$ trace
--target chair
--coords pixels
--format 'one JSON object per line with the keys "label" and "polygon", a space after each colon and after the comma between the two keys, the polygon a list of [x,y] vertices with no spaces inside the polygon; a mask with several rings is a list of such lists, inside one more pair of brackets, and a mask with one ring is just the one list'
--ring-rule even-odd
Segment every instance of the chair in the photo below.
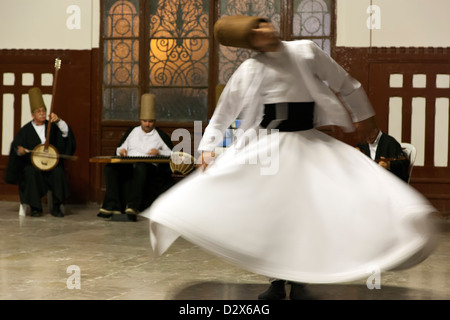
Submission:
{"label": "chair", "polygon": [[400,143],[403,150],[409,160],[410,163],[409,168],[409,172],[408,184],[410,181],[412,172],[416,158],[417,153],[416,149],[412,144],[403,142],[401,143]]}
{"label": "chair", "polygon": [[[46,197],[47,207],[49,212],[51,212],[53,207],[52,193],[53,192],[49,190],[47,193]],[[19,206],[19,216],[26,216],[28,211],[29,211],[29,205],[24,203],[20,203]],[[65,209],[63,204],[61,204],[61,208],[60,208],[63,213],[65,213]]]}
{"label": "chair", "polygon": [[[20,203],[19,206],[19,216],[26,216],[28,211],[29,211],[29,205],[25,203]],[[47,204],[48,211],[51,212],[52,208],[52,192],[50,191],[48,191],[46,200]]]}

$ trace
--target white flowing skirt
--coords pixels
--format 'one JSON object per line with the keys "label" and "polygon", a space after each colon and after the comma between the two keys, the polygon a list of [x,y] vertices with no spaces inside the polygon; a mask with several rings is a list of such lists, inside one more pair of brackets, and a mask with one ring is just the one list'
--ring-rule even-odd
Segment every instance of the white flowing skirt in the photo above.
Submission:
{"label": "white flowing skirt", "polygon": [[198,170],[161,195],[142,215],[150,220],[150,240],[154,253],[162,255],[179,236],[250,271],[269,277],[307,283],[328,283],[349,281],[368,277],[374,272],[414,266],[431,253],[433,232],[429,219],[429,214],[436,211],[420,193],[354,148],[315,129],[297,132],[281,132],[277,134],[261,136],[245,147],[232,146],[204,171]]}

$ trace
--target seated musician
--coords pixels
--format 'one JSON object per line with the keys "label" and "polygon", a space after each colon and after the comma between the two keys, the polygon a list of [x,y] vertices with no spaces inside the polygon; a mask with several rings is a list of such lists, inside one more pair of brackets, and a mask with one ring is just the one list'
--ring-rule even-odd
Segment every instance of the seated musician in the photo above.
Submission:
{"label": "seated musician", "polygon": [[67,199],[70,193],[69,187],[65,172],[63,159],[59,159],[57,164],[52,170],[40,170],[43,169],[33,165],[32,158],[34,156],[33,149],[41,144],[45,144],[47,136],[47,128],[50,120],[51,125],[49,139],[49,144],[56,148],[59,155],[73,155],[76,148],[76,143],[74,135],[71,129],[66,122],[53,113],[49,114],[49,121],[46,119],[47,115],[47,111],[40,88],[35,87],[28,90],[32,120],[23,126],[15,137],[11,144],[9,158],[5,178],[5,182],[11,184],[18,184],[20,200],[22,204],[29,204],[32,217],[38,217],[42,215],[42,197],[47,194],[48,190],[52,190],[52,195],[53,205],[51,215],[58,217],[63,217],[64,215],[61,210],[61,206]]}
{"label": "seated musician", "polygon": [[356,145],[359,150],[374,160],[381,166],[388,170],[404,181],[408,183],[409,173],[409,165],[410,163],[399,142],[393,137],[383,132],[377,127],[366,137],[368,138]]}
{"label": "seated musician", "polygon": [[[103,203],[97,217],[108,218],[115,214],[127,214],[128,220],[135,221],[137,213],[148,207],[157,196],[173,184],[172,174],[169,164],[165,163],[137,162],[133,163],[107,163],[104,171],[106,191]],[[140,115],[140,125],[129,129],[122,138],[116,151],[116,156],[129,157],[171,156],[173,145],[169,135],[155,127],[156,121],[154,106],[156,97],[152,94],[143,94],[141,98]]]}

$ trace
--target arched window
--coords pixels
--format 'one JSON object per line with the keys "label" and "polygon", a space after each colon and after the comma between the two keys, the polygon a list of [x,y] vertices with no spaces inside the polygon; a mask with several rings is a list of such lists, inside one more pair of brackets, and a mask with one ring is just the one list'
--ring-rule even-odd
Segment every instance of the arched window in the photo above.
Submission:
{"label": "arched window", "polygon": [[298,0],[294,2],[293,25],[292,36],[293,34],[293,39],[304,38],[310,39],[314,41],[327,52],[330,53],[331,15],[331,0]]}
{"label": "arched window", "polygon": [[139,51],[140,44],[139,33],[139,1],[118,1],[106,0],[104,4],[105,17],[104,24],[103,51],[103,117],[104,120],[118,119],[127,120],[136,120],[139,102],[139,64],[140,60]]}
{"label": "arched window", "polygon": [[219,46],[217,50],[213,50],[213,39],[210,31],[215,20],[223,16],[242,14],[263,16],[271,20],[278,29],[283,40],[290,40],[304,38],[312,39],[328,52],[333,44],[332,35],[332,20],[335,0],[190,0],[102,0],[102,31],[103,75],[103,120],[137,120],[141,94],[148,92],[156,94],[156,113],[159,121],[180,122],[207,121],[214,106],[207,106],[216,100],[208,98],[208,94],[214,94],[217,83],[226,83],[239,65],[255,53],[249,50]]}
{"label": "arched window", "polygon": [[156,94],[156,115],[159,121],[179,121],[206,120],[209,65],[209,2],[198,0],[161,0],[157,1],[131,0],[103,0],[104,29],[103,34],[103,120],[137,120],[141,95],[147,91]]}
{"label": "arched window", "polygon": [[164,0],[164,1],[150,1],[149,39],[148,92],[156,93],[158,104],[157,115],[160,120],[173,120],[177,121],[196,120],[206,120],[209,72],[209,51],[210,47],[209,30],[209,10],[208,1],[192,0]]}

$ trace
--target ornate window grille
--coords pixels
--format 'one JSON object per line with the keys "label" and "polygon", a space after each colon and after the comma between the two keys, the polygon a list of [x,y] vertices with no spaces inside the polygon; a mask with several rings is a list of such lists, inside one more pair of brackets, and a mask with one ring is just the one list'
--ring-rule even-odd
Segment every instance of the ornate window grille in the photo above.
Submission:
{"label": "ornate window grille", "polygon": [[[208,94],[214,94],[214,89],[217,83],[226,83],[238,66],[245,60],[255,54],[249,50],[219,46],[217,52],[218,58],[210,57],[212,42],[210,32],[212,20],[227,15],[260,15],[269,18],[280,31],[281,38],[287,40],[305,38],[312,39],[329,53],[331,45],[332,26],[331,22],[334,0],[210,0],[102,0],[103,31],[102,36],[103,60],[103,120],[136,120],[139,112],[140,97],[142,93],[149,92],[156,94],[157,120],[177,122],[207,121],[208,107]],[[287,5],[281,8],[281,2]]]}

